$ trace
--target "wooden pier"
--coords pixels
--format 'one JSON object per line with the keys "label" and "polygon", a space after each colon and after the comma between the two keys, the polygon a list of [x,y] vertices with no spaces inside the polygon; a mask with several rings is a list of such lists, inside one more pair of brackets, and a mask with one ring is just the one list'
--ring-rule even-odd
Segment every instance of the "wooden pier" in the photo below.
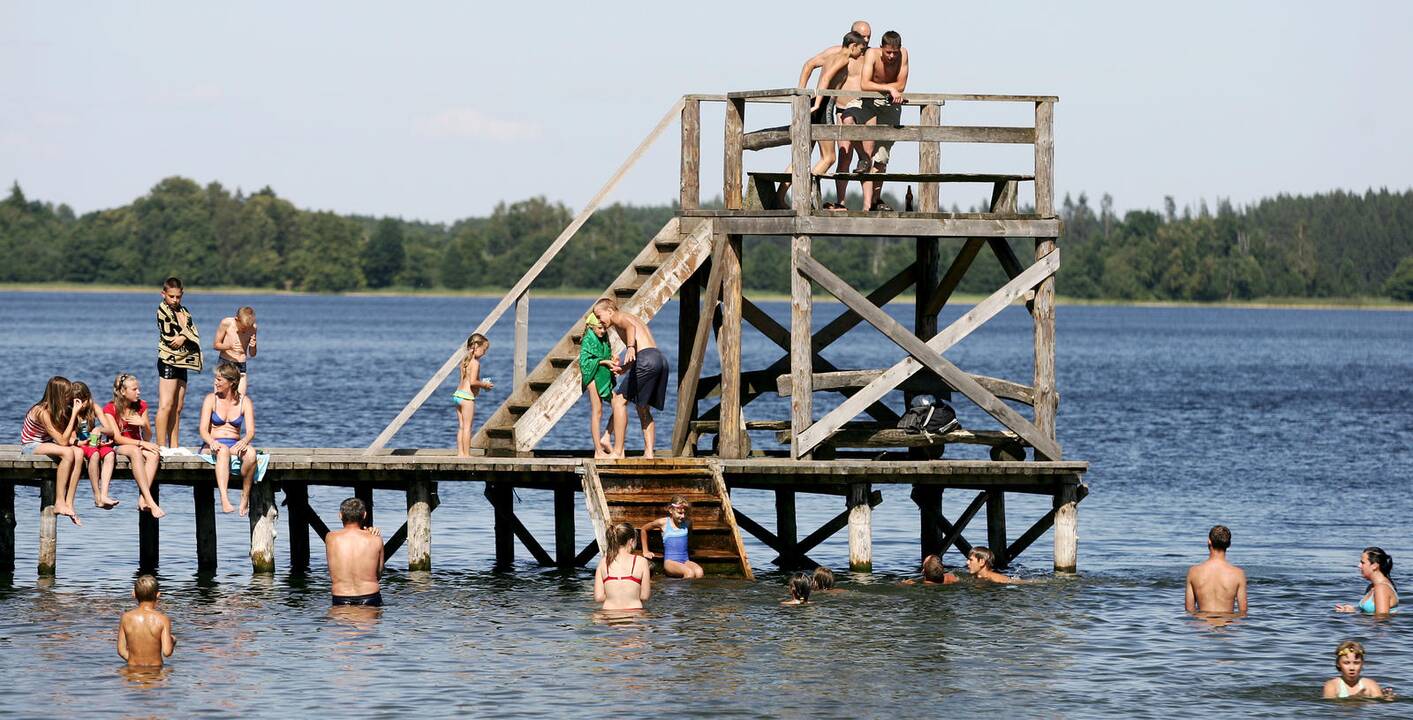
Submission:
{"label": "wooden pier", "polygon": [[[496,563],[513,562],[517,539],[542,566],[585,565],[597,552],[599,540],[575,548],[575,521],[582,506],[600,539],[611,521],[643,522],[669,494],[686,493],[703,512],[691,551],[713,570],[752,576],[740,532],[751,534],[779,554],[772,562],[787,568],[813,566],[809,551],[847,527],[851,570],[871,570],[871,511],[894,486],[907,486],[921,521],[919,556],[973,547],[963,533],[985,508],[987,543],[1003,567],[1054,527],[1054,568],[1067,573],[1077,567],[1077,506],[1086,494],[1086,463],[1066,458],[1056,438],[1055,291],[1061,224],[1053,210],[1053,96],[907,94],[905,108],[918,108],[917,123],[897,126],[810,125],[813,90],[783,89],[681,97],[602,188],[474,330],[484,334],[515,307],[514,388],[481,423],[472,444],[479,456],[459,459],[448,450],[389,448],[399,429],[457,368],[463,352],[459,347],[367,449],[276,449],[251,504],[249,544],[254,571],[274,571],[278,492],[287,511],[289,568],[297,574],[309,569],[310,532],[322,537],[328,527],[308,501],[309,486],[346,486],[367,500],[375,488],[406,492],[406,522],[386,539],[388,557],[406,545],[407,568],[430,570],[432,517],[439,491],[464,492],[463,483],[481,483],[493,509]],[[588,450],[555,454],[537,448],[551,432],[586,435],[583,428],[557,426],[582,393],[576,359],[583,330],[577,315],[545,357],[532,365],[527,356],[530,289],[638,159],[676,122],[681,132],[680,209],[603,293],[645,321],[678,298],[677,402],[667,458],[594,461]],[[918,211],[860,213],[819,210],[810,169],[813,142],[866,139],[918,144],[918,173],[892,172],[870,177],[918,186]],[[945,353],[1005,308],[1022,301],[1032,318],[1033,375],[1022,380],[973,375],[951,362]],[[40,487],[40,575],[56,572],[53,464],[46,458],[24,457],[12,446],[0,448],[0,574],[13,574],[15,486]],[[814,245],[849,235],[903,238],[915,245],[915,260],[869,293],[853,288],[813,256]],[[789,236],[792,314],[787,328],[748,299],[741,282],[743,240],[747,236]],[[215,568],[214,478],[209,464],[190,456],[164,459],[159,484],[193,488],[199,569]],[[889,402],[896,390],[908,401],[921,392],[974,405],[990,417],[989,425],[924,436],[895,429],[904,407]],[[943,143],[1027,144],[1035,151],[1031,173],[998,173],[941,167]],[[724,105],[723,209],[702,208],[700,162],[702,104]],[[937,318],[980,253],[994,253],[1009,280],[945,328]],[[839,368],[824,356],[829,347],[861,322],[869,324],[891,341],[892,363],[880,368]],[[1032,106],[1034,123],[1016,128],[943,124],[947,103],[1002,103]],[[552,554],[529,532],[514,510],[515,488],[553,490],[555,530]],[[840,514],[801,538],[794,508],[798,492],[841,496]],[[1007,494],[1049,495],[1052,508],[1013,540],[1007,532]],[[941,188],[980,183],[992,192],[988,212],[943,213]],[[731,489],[763,489],[775,492],[774,530],[731,506]],[[779,359],[762,368],[742,368],[742,328],[748,323],[781,350]],[[792,172],[745,169],[746,152],[777,146],[789,146]],[[788,105],[790,125],[747,132],[746,111],[750,105]],[[791,398],[789,418],[747,418],[749,404],[768,392]],[[140,566],[158,565],[159,522],[140,514]],[[815,331],[813,294],[819,289],[843,303],[845,311]],[[897,323],[881,307],[912,289],[913,326]],[[990,460],[946,460],[947,445],[987,445]],[[971,494],[964,511],[950,520],[941,509],[948,489]],[[714,335],[721,372],[702,375],[710,337]],[[1026,263],[1009,242],[1016,237],[1033,243],[1033,261]],[[779,206],[778,182],[790,181],[788,207]],[[949,266],[942,267],[943,243],[957,245]],[[1022,186],[1033,190],[1033,205],[1022,207]],[[837,98],[872,94],[825,90]]]}

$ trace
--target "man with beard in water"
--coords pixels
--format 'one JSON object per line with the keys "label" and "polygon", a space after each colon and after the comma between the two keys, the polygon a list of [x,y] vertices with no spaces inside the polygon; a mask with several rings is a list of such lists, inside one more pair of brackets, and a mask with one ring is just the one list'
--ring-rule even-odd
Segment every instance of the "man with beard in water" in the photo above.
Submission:
{"label": "man with beard in water", "polygon": [[1226,553],[1231,541],[1231,532],[1226,526],[1218,525],[1210,529],[1208,542],[1209,559],[1191,567],[1187,575],[1185,605],[1187,612],[1220,613],[1232,613],[1234,605],[1238,614],[1245,615],[1247,611],[1246,576],[1243,570],[1227,561]]}
{"label": "man with beard in water", "polygon": [[355,497],[341,502],[340,513],[344,528],[327,533],[325,538],[328,568],[331,576],[332,605],[344,605],[382,606],[379,578],[384,564],[383,542],[377,527],[363,527],[367,517],[367,509],[363,501]]}

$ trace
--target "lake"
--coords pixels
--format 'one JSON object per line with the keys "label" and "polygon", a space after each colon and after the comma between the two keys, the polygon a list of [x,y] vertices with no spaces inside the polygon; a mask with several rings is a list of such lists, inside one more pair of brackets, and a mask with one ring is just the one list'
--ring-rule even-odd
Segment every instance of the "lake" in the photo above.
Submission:
{"label": "lake", "polygon": [[[884,503],[874,510],[874,573],[849,575],[844,532],[810,554],[839,573],[842,590],[802,608],[781,607],[786,576],[767,564],[773,552],[746,536],[759,579],[656,582],[647,614],[628,622],[608,622],[594,614],[591,570],[541,570],[521,548],[514,573],[493,572],[492,512],[479,483],[443,484],[434,524],[432,573],[409,574],[401,552],[390,559],[380,615],[331,613],[321,552],[307,581],[287,576],[282,524],[275,576],[251,576],[244,543],[246,519],[220,515],[220,570],[213,578],[196,577],[193,510],[181,487],[163,494],[161,602],[176,624],[178,651],[161,674],[126,673],[113,649],[117,617],[127,607],[138,556],[134,486],[115,480],[116,511],[96,510],[85,479],[77,496],[85,527],[60,527],[57,579],[36,582],[37,492],[17,490],[18,573],[0,592],[0,715],[179,717],[352,715],[366,717],[679,715],[814,717],[900,716],[1167,717],[1225,713],[1237,717],[1347,716],[1350,709],[1318,701],[1320,683],[1334,674],[1332,650],[1344,638],[1366,643],[1368,676],[1413,693],[1413,640],[1404,617],[1385,621],[1332,613],[1334,603],[1357,601],[1365,586],[1355,567],[1362,547],[1379,544],[1394,557],[1396,583],[1413,553],[1406,522],[1413,514],[1413,394],[1413,312],[1061,305],[1058,311],[1058,436],[1068,458],[1088,460],[1090,495],[1079,507],[1079,574],[1053,578],[1048,533],[1012,569],[1038,582],[1020,587],[901,587],[897,582],[917,575],[918,514],[903,486],[883,486]],[[258,311],[261,354],[250,363],[260,445],[360,447],[370,442],[494,304],[485,298],[202,294],[197,288],[186,295],[208,348],[220,318],[249,303]],[[156,400],[154,290],[150,293],[0,293],[0,441],[15,444],[22,416],[53,373],[86,382],[105,400],[118,370],[136,372],[150,403]],[[1250,617],[1211,625],[1182,612],[1185,567],[1205,558],[1205,532],[1218,522],[1233,529],[1231,558],[1250,575]],[[1029,381],[1029,316],[1014,306],[947,353],[969,372]],[[455,424],[448,383],[393,440],[398,447],[453,447]],[[531,308],[532,364],[589,305],[585,300],[535,299]],[[902,352],[865,326],[824,353],[839,368],[886,367]],[[481,419],[510,391],[512,321],[496,327],[483,374],[500,384],[482,404]],[[537,537],[551,536],[550,494],[523,490],[517,511]],[[843,509],[840,497],[799,496],[801,535]],[[588,444],[583,401],[542,446],[562,449]],[[1008,504],[1013,535],[1045,511],[1049,499],[1013,497]],[[669,305],[651,327],[676,368],[676,308]],[[737,490],[734,505],[756,518],[774,517],[771,494]],[[182,434],[191,445],[210,367],[193,381]],[[744,367],[761,368],[780,354],[762,335],[748,334]],[[788,401],[769,394],[746,408],[749,419],[788,419]],[[315,487],[312,502],[327,520],[347,491]],[[1357,708],[1361,717],[1413,716],[1400,701]],[[991,421],[959,398],[958,412],[967,427],[992,427]],[[955,518],[973,493],[953,491],[944,510]],[[766,302],[765,310],[787,322],[789,303]],[[822,326],[840,307],[820,304],[814,315]],[[670,436],[670,404],[659,427],[659,446]],[[978,448],[949,449],[949,457],[981,457]],[[897,304],[889,312],[910,325],[911,309]],[[984,512],[967,535],[984,539]],[[767,433],[752,436],[758,449],[774,443]],[[591,533],[586,517],[578,524],[581,544]],[[632,421],[628,449],[642,447]],[[943,325],[967,308],[948,307]]]}

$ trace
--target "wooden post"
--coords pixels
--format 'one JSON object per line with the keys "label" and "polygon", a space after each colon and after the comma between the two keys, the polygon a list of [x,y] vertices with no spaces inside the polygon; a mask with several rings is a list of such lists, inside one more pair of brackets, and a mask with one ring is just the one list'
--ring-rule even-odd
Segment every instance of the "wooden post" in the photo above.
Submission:
{"label": "wooden post", "polygon": [[367,517],[366,521],[369,526],[374,526],[374,502],[373,489],[371,485],[361,485],[355,486],[355,497],[363,501],[367,511]]}
{"label": "wooden post", "polygon": [[[1056,424],[1057,402],[1055,375],[1055,353],[1056,343],[1055,320],[1056,309],[1055,298],[1055,275],[1049,275],[1037,286],[1033,306],[1034,348],[1034,366],[1033,385],[1035,397],[1034,408],[1034,425],[1053,441],[1056,437]],[[1037,259],[1049,255],[1056,248],[1053,239],[1036,239],[1035,244]],[[1036,460],[1042,459],[1042,455],[1037,449]]]}
{"label": "wooden post", "polygon": [[575,530],[575,517],[576,513],[575,492],[574,487],[556,487],[554,491],[555,543],[555,564],[559,567],[569,568],[574,567],[577,553]]}
{"label": "wooden post", "polygon": [[431,571],[431,485],[429,480],[419,479],[409,482],[406,491],[407,521],[407,562],[409,571]]}
{"label": "wooden post", "polygon": [[[919,237],[915,239],[916,247],[916,288],[914,326],[914,335],[924,340],[930,340],[938,333],[938,314],[930,311],[939,289],[940,277],[940,240],[936,237]],[[904,412],[910,407],[915,392],[904,392]],[[935,449],[919,448],[921,457],[936,455]],[[940,399],[950,399],[950,393],[944,393]]]}
{"label": "wooden post", "polygon": [[941,544],[943,532],[936,518],[942,516],[944,490],[941,486],[929,485],[913,485],[912,498],[919,508],[920,514],[920,555],[922,559],[934,554],[941,554],[945,550]]}
{"label": "wooden post", "polygon": [[729,210],[738,210],[742,208],[743,199],[742,190],[745,99],[727,99],[726,104],[723,176],[723,197],[724,207]]}
{"label": "wooden post", "polygon": [[1074,573],[1077,567],[1077,515],[1078,485],[1065,482],[1054,497],[1055,516],[1053,528],[1054,546],[1054,571],[1059,572]]}
{"label": "wooden post", "polygon": [[686,100],[681,111],[681,162],[679,207],[684,210],[692,210],[700,208],[700,100]]}
{"label": "wooden post", "polygon": [[722,304],[722,326],[718,335],[718,346],[722,379],[718,439],[718,455],[723,458],[740,458],[744,456],[744,425],[741,400],[741,354],[742,298],[741,259],[742,236],[730,234],[723,257],[721,300]]}
{"label": "wooden post", "polygon": [[529,295],[528,290],[517,298],[515,310],[513,369],[512,391],[518,390],[524,383],[527,373],[528,336],[529,314]]}
{"label": "wooden post", "polygon": [[[159,564],[160,547],[159,532],[160,521],[152,516],[150,512],[140,511],[138,515],[139,535],[139,570],[143,572],[155,572]],[[150,489],[153,500],[160,503],[158,484],[154,482]]]}
{"label": "wooden post", "polygon": [[792,172],[791,187],[791,204],[796,216],[807,216],[813,211],[813,177],[811,171],[811,141],[810,108],[811,98],[807,95],[799,95],[791,98],[792,115],[791,120],[791,168]]}
{"label": "wooden post", "polygon": [[511,504],[513,500],[513,489],[510,485],[498,483],[487,483],[486,496],[494,510],[494,534],[495,564],[498,569],[507,569],[513,565],[515,552],[514,547],[515,540]]}
{"label": "wooden post", "polygon": [[0,587],[8,586],[13,577],[15,566],[15,534],[16,520],[14,506],[14,482],[0,482]]}
{"label": "wooden post", "polygon": [[795,567],[800,563],[798,552],[796,501],[796,494],[794,490],[788,489],[776,489],[775,494],[776,518],[776,536],[780,544],[779,551],[781,555],[780,565],[787,569]]}
{"label": "wooden post", "polygon": [[213,575],[217,569],[217,535],[215,517],[215,486],[214,479],[195,481],[192,486],[197,550],[197,566],[199,575]]}
{"label": "wooden post", "polygon": [[1053,101],[1040,101],[1035,104],[1034,180],[1036,200],[1036,213],[1043,218],[1054,218],[1053,185]]}
{"label": "wooden post", "polygon": [[301,576],[307,574],[310,568],[310,549],[308,510],[308,485],[301,483],[285,483],[284,488],[288,518],[288,529],[289,565],[291,576]]}
{"label": "wooden post", "polygon": [[254,484],[251,491],[249,510],[250,538],[250,556],[253,572],[260,574],[273,573],[275,569],[274,544],[279,511],[274,499],[273,484],[268,478]]}
{"label": "wooden post", "polygon": [[[936,142],[919,142],[919,173],[940,173],[940,144]],[[940,185],[935,182],[922,182],[920,186],[918,196],[918,211],[926,213],[935,213],[940,211]],[[922,107],[920,125],[925,126],[940,126],[940,105],[929,104]]]}
{"label": "wooden post", "polygon": [[41,480],[39,484],[40,494],[40,513],[38,567],[38,577],[55,577],[56,569],[57,543],[57,517],[55,511],[56,479],[50,478]]}
{"label": "wooden post", "polygon": [[1005,509],[1005,492],[998,490],[989,492],[986,504],[987,520],[988,546],[995,555],[995,567],[999,569],[1007,566],[1009,562],[1007,555],[1007,539]]}
{"label": "wooden post", "polygon": [[852,572],[872,572],[871,547],[871,508],[869,501],[871,486],[867,483],[856,483],[850,485],[847,499],[848,515],[849,567]]}
{"label": "wooden post", "polygon": [[790,358],[792,389],[791,400],[791,456],[797,459],[808,459],[811,455],[800,446],[798,439],[813,423],[813,406],[812,287],[810,281],[799,269],[800,259],[809,257],[812,251],[812,241],[809,235],[792,235],[791,254],[791,295],[792,305],[790,339]]}

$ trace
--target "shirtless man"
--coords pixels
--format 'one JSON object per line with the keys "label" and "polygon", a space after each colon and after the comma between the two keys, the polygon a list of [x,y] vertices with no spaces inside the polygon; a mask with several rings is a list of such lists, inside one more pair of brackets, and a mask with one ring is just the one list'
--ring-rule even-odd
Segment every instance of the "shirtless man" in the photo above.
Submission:
{"label": "shirtless man", "polygon": [[220,322],[215,336],[214,349],[218,351],[220,360],[234,364],[240,371],[240,379],[237,391],[243,398],[247,393],[247,360],[257,354],[256,341],[256,327],[254,309],[247,306],[240,308],[234,316],[225,318]]}
{"label": "shirtless man", "polygon": [[383,541],[377,527],[363,527],[368,515],[366,505],[359,498],[348,498],[340,504],[340,512],[344,528],[329,532],[325,537],[327,561],[332,583],[332,605],[382,606],[379,578],[384,564]]}
{"label": "shirtless man", "polygon": [[593,312],[604,327],[617,333],[627,348],[621,365],[624,379],[615,390],[611,400],[614,441],[613,457],[623,457],[627,422],[626,407],[630,402],[636,405],[643,432],[645,448],[643,458],[654,458],[655,425],[651,409],[663,410],[669,377],[669,367],[666,359],[658,349],[653,337],[646,324],[640,319],[621,311],[613,298],[602,298],[593,305]]}
{"label": "shirtless man", "polygon": [[[897,126],[901,124],[901,106],[908,79],[909,63],[908,52],[902,47],[900,34],[891,30],[883,34],[880,48],[869,49],[862,60],[861,91],[886,93],[886,97],[864,99],[864,113],[867,125]],[[893,141],[862,141],[863,155],[860,165],[867,164],[870,171],[886,173]],[[863,182],[865,209],[885,211],[893,209],[880,203],[883,182]]]}
{"label": "shirtless man", "polygon": [[[805,62],[796,87],[807,88],[814,70],[821,69],[821,75],[816,87],[822,89],[860,90],[859,81],[862,68],[862,51],[867,50],[871,37],[871,26],[865,21],[859,20],[854,22],[841,45],[825,48]],[[835,98],[817,98],[812,109],[811,123],[816,124],[834,124],[836,115],[840,123],[853,124],[853,119],[844,119],[843,108],[860,107],[860,98],[844,99],[836,105]],[[825,140],[821,145],[821,159],[812,169],[812,174],[821,174],[827,171],[835,154],[835,142]],[[837,146],[842,155],[839,161],[839,172],[846,172],[852,159],[852,144],[848,141],[840,141]],[[836,204],[824,204],[824,209],[843,209],[847,181],[835,181],[839,199]],[[778,191],[782,206],[787,197],[790,182],[783,183]],[[860,53],[854,55],[850,46],[856,42],[861,45]],[[847,65],[847,73],[841,73],[842,65]]]}
{"label": "shirtless man", "polygon": [[169,657],[173,654],[176,642],[172,633],[172,623],[167,615],[156,608],[159,592],[155,576],[144,574],[135,579],[133,594],[138,603],[138,607],[124,613],[120,621],[117,642],[117,651],[130,667],[162,667],[164,657]]}
{"label": "shirtless man", "polygon": [[1210,529],[1208,541],[1209,559],[1191,567],[1187,573],[1185,607],[1188,612],[1221,613],[1231,613],[1235,604],[1237,614],[1245,615],[1247,611],[1246,577],[1243,570],[1227,561],[1226,553],[1231,541],[1231,532],[1226,526],[1218,525]]}

